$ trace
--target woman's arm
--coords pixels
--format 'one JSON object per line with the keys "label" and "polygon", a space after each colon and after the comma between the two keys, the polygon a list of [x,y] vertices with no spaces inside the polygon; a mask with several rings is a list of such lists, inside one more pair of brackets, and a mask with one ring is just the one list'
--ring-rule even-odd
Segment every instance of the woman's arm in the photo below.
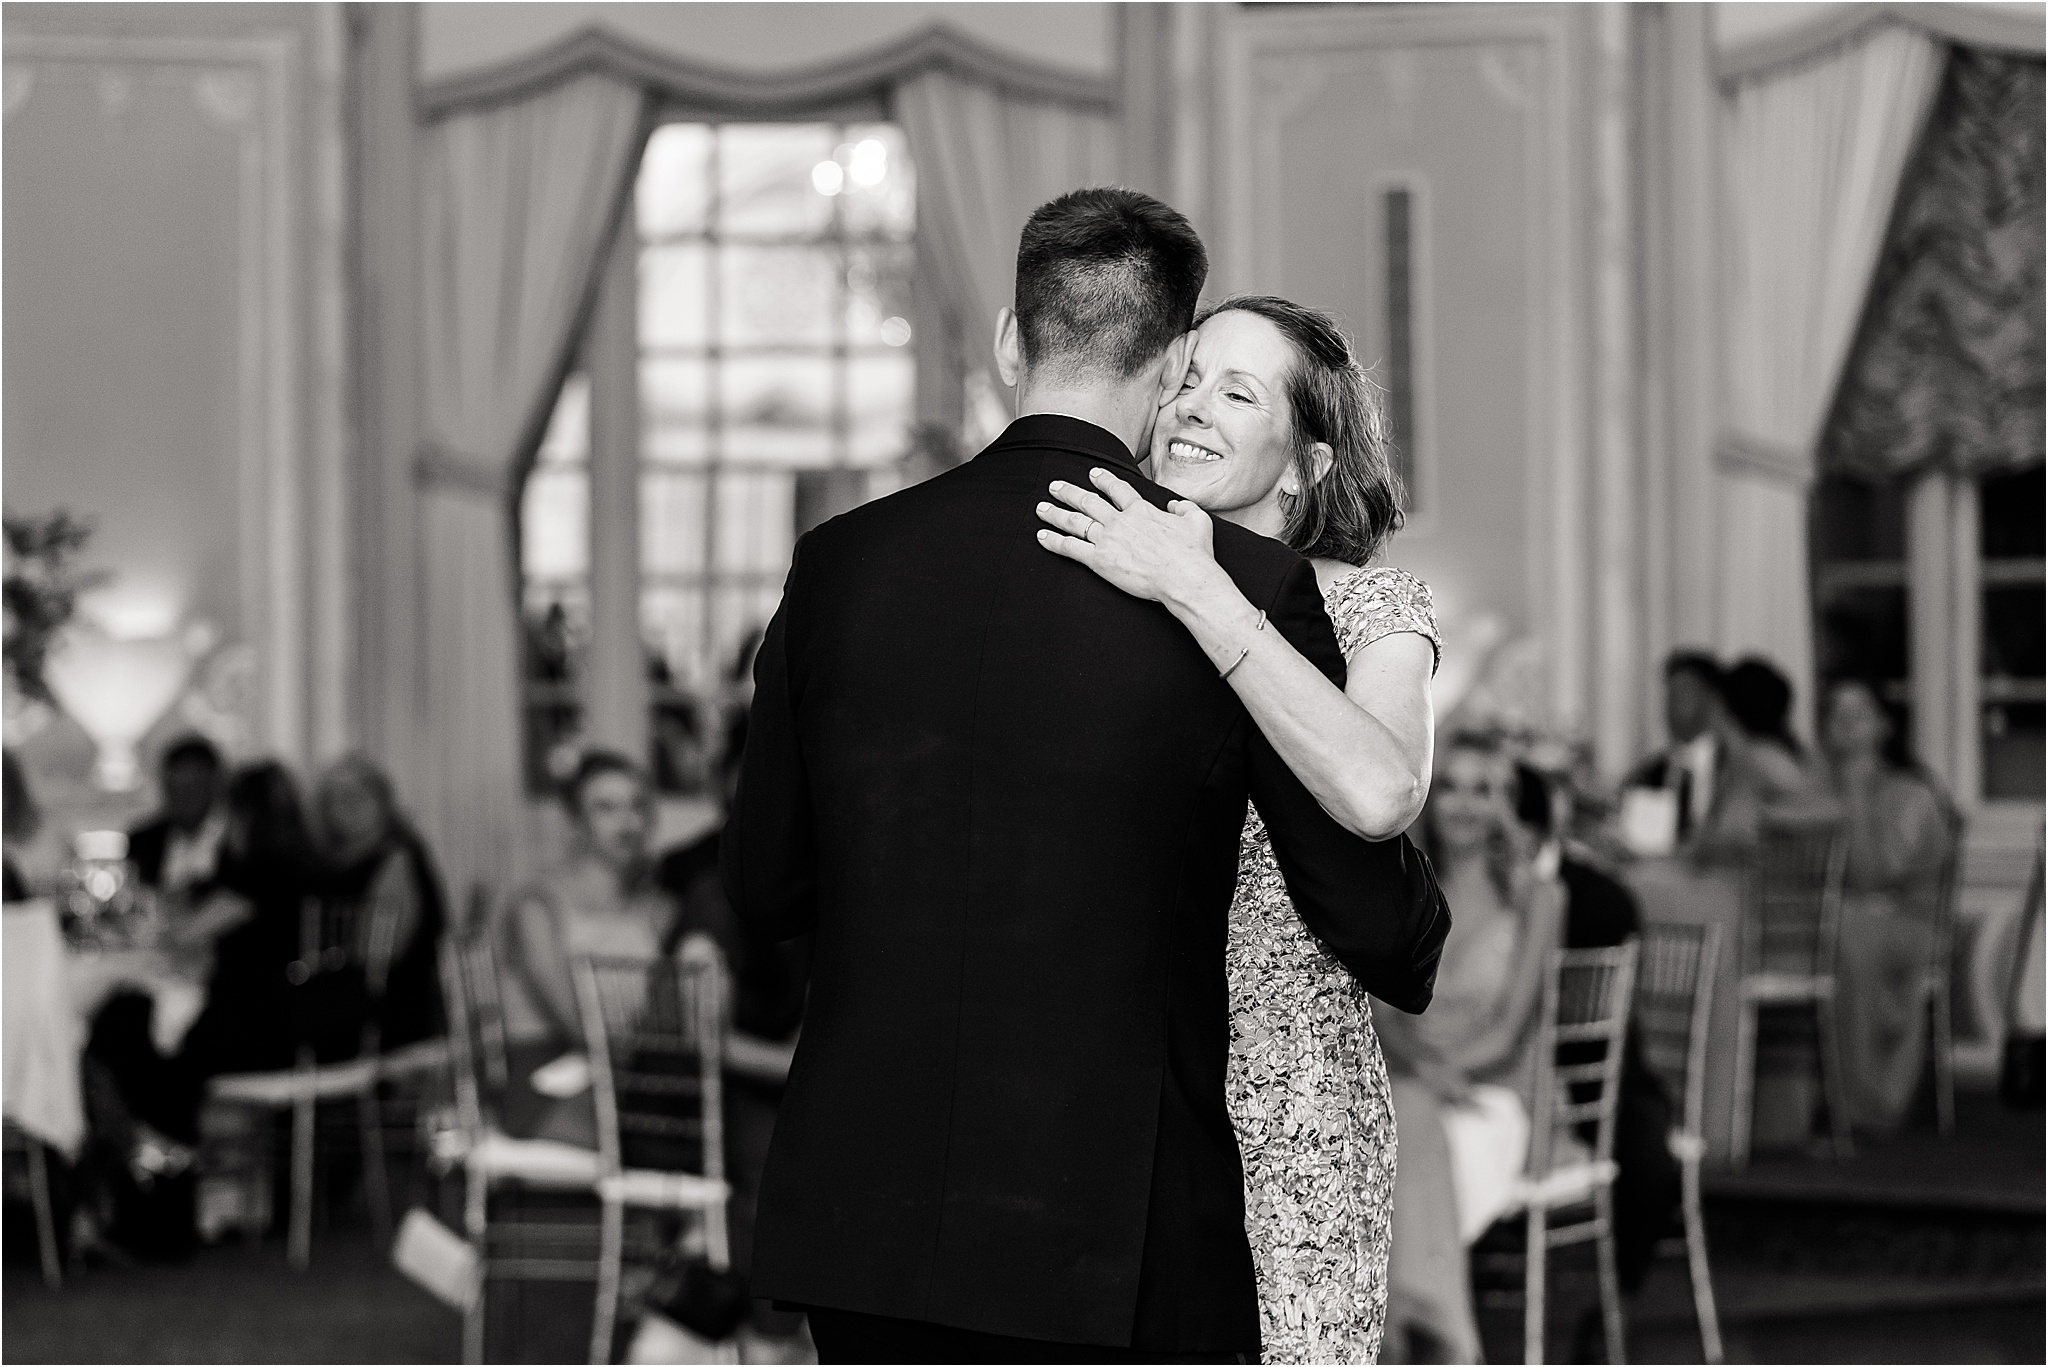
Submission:
{"label": "woman's arm", "polygon": [[1404,831],[1420,812],[1428,788],[1433,730],[1428,687],[1435,654],[1430,642],[1412,633],[1394,634],[1353,653],[1345,690],[1334,685],[1263,619],[1214,558],[1209,515],[1183,499],[1160,511],[1114,474],[1098,470],[1091,475],[1102,494],[1055,482],[1051,491],[1072,509],[1041,502],[1038,514],[1058,531],[1040,531],[1046,549],[1079,561],[1125,593],[1161,602],[1184,624],[1245,704],[1278,754],[1332,818],[1363,839],[1384,840]]}
{"label": "woman's arm", "polygon": [[546,1015],[562,1039],[570,1040],[582,1039],[573,983],[556,923],[555,912],[542,897],[530,893],[520,899],[508,921],[508,967],[522,979],[536,1008]]}

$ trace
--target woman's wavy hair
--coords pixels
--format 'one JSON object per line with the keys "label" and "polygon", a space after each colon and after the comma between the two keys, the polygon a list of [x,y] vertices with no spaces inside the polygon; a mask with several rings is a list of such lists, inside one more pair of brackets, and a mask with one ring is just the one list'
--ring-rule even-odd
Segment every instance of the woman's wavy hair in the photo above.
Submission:
{"label": "woman's wavy hair", "polygon": [[[1376,384],[1355,357],[1349,342],[1330,314],[1273,295],[1233,295],[1201,313],[1196,325],[1226,311],[1243,311],[1270,321],[1294,349],[1295,363],[1285,385],[1296,444],[1296,465],[1305,493],[1285,504],[1287,520],[1281,539],[1300,555],[1362,565],[1372,561],[1404,520],[1400,482],[1393,468],[1388,424]],[[1328,444],[1333,454],[1330,469],[1318,480],[1308,453],[1317,441]]]}

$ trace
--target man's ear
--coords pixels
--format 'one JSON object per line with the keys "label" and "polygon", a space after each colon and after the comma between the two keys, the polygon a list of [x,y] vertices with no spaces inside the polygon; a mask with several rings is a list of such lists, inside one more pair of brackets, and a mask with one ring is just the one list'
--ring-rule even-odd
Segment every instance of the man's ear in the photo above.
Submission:
{"label": "man's ear", "polygon": [[993,353],[998,375],[1004,385],[1013,388],[1019,384],[1025,370],[1025,360],[1017,316],[1013,308],[1005,306],[998,312],[993,344]]}
{"label": "man's ear", "polygon": [[1180,390],[1190,363],[1195,336],[1192,330],[1174,339],[1165,350],[1160,363],[1158,394],[1155,407],[1164,407]]}

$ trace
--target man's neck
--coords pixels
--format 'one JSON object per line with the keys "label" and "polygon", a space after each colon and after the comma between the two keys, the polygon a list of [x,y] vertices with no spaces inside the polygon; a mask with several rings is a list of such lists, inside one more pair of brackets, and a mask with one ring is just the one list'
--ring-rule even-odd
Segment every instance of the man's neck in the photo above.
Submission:
{"label": "man's neck", "polygon": [[1151,432],[1157,414],[1150,383],[1102,389],[1030,388],[1019,395],[1016,417],[1050,414],[1072,417],[1102,427],[1117,437],[1140,464],[1148,457]]}

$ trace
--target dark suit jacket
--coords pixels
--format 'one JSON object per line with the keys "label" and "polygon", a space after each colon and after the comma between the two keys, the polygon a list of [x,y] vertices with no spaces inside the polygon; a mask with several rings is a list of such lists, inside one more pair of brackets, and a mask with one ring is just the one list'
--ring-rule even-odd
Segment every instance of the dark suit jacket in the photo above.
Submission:
{"label": "dark suit jacket", "polygon": [[[1223,1098],[1228,1032],[1224,945],[1248,794],[1266,819],[1280,867],[1303,920],[1380,998],[1411,1012],[1426,1006],[1449,917],[1428,865],[1405,837],[1371,845],[1334,823],[1281,762],[1186,630],[1160,605],[1131,597],[1037,545],[1034,506],[1055,477],[1084,485],[1091,466],[1109,466],[1164,503],[1112,434],[1078,419],[1027,416],[969,464],[834,520],[804,538],[756,665],[757,692],[739,790],[722,854],[725,883],[738,914],[785,937],[816,929],[810,1004],[764,1179],[752,1273],[756,1295],[1034,1339],[1169,1351],[1256,1352],[1258,1323],[1237,1149]],[[1281,544],[1218,522],[1216,556],[1270,623],[1335,680],[1344,667],[1310,566]]]}
{"label": "dark suit jacket", "polygon": [[157,817],[129,832],[128,859],[136,865],[140,882],[151,887],[159,886],[167,853],[171,824],[167,818]]}

